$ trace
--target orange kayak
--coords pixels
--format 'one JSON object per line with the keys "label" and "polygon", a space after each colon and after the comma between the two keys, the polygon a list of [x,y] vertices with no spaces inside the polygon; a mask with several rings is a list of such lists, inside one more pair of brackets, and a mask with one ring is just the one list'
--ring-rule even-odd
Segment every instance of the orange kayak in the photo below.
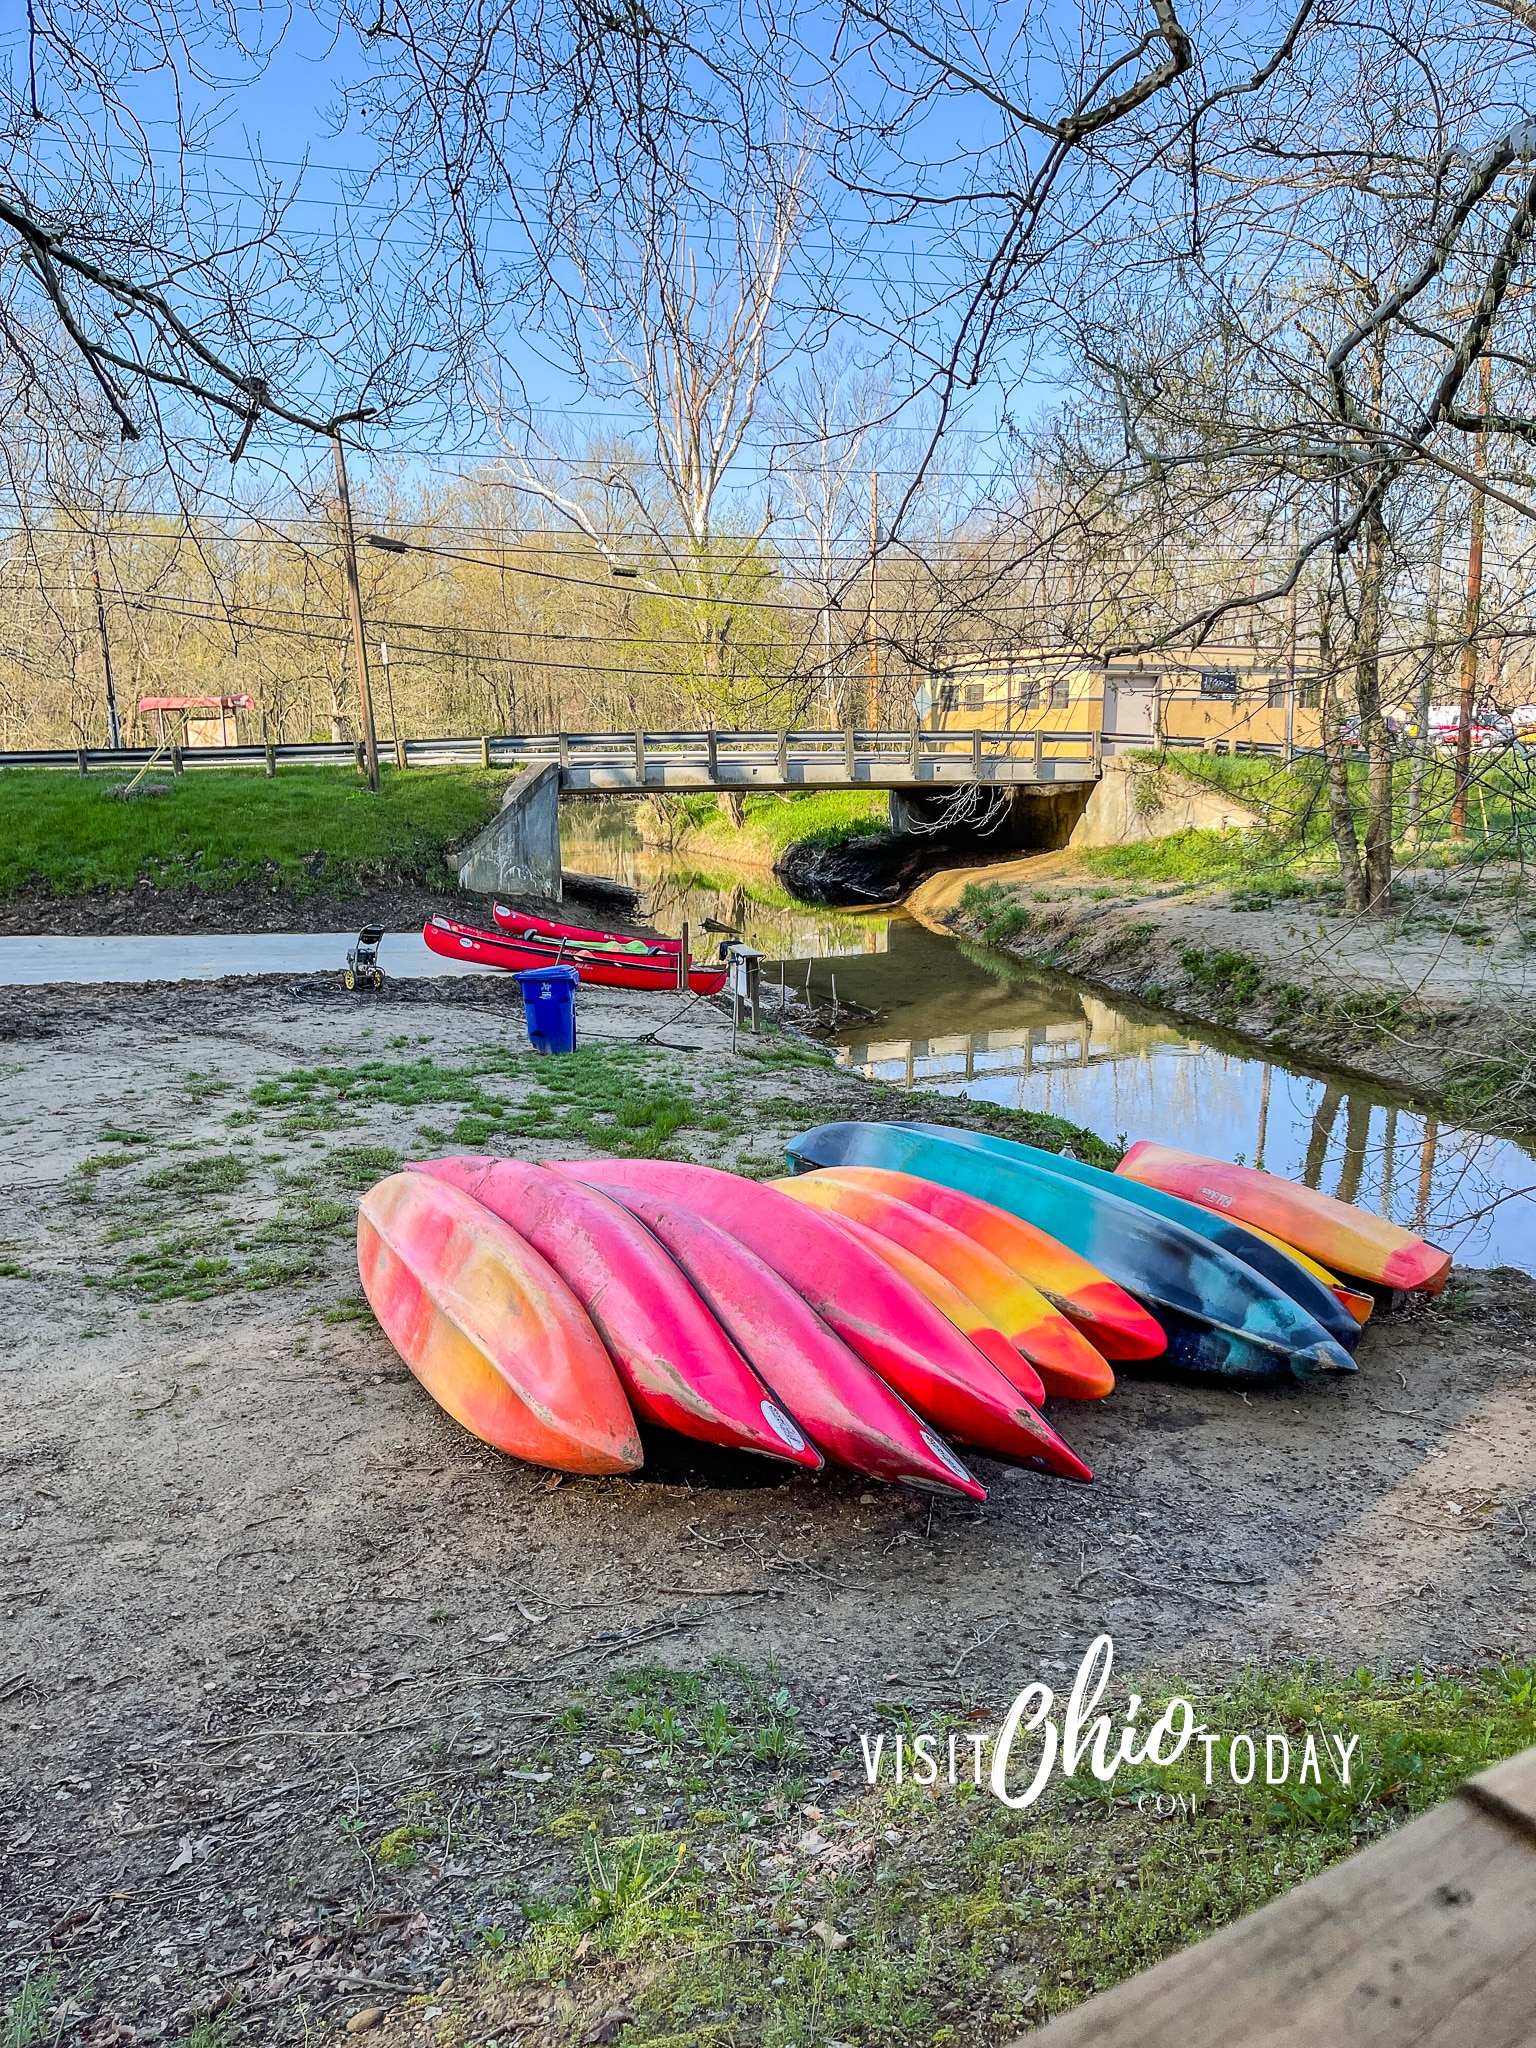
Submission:
{"label": "orange kayak", "polygon": [[1081,1331],[1104,1360],[1145,1360],[1162,1356],[1168,1340],[1160,1324],[1138,1301],[1082,1256],[1031,1223],[975,1195],[912,1174],[889,1169],[849,1165],[817,1168],[818,1177],[885,1193],[947,1223],[991,1253],[1036,1289]]}
{"label": "orange kayak", "polygon": [[639,1418],[704,1442],[760,1453],[816,1470],[822,1461],[741,1356],[661,1245],[626,1209],[596,1189],[574,1183],[542,1166],[509,1159],[461,1156],[419,1164],[412,1169],[464,1191],[517,1232],[565,1281],[600,1335]]}
{"label": "orange kayak", "polygon": [[1219,1162],[1147,1140],[1133,1145],[1115,1170],[1119,1175],[1267,1231],[1336,1272],[1389,1288],[1437,1293],[1444,1287],[1451,1265],[1451,1255],[1413,1233],[1364,1210],[1288,1180],[1249,1167]]}
{"label": "orange kayak", "polygon": [[608,1474],[638,1469],[644,1460],[633,1417],[602,1341],[564,1282],[513,1230],[464,1193],[417,1173],[399,1173],[376,1184],[363,1198],[358,1220],[358,1261],[364,1292],[390,1342],[433,1398],[472,1434],[520,1459],[573,1473]]}
{"label": "orange kayak", "polygon": [[1047,1398],[1041,1377],[1001,1332],[990,1323],[975,1303],[936,1268],[899,1243],[849,1215],[835,1213],[833,1221],[883,1261],[940,1310],[1033,1406]]}
{"label": "orange kayak", "polygon": [[793,1199],[836,1216],[854,1218],[931,1265],[964,1294],[1036,1370],[1047,1392],[1071,1398],[1101,1398],[1114,1389],[1113,1371],[1085,1337],[1031,1285],[990,1252],[950,1224],[885,1192],[813,1172],[772,1183]]}

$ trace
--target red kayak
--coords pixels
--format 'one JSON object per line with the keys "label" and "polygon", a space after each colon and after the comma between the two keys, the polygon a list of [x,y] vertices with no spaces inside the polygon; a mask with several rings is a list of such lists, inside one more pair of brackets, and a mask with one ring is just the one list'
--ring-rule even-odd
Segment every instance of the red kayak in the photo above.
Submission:
{"label": "red kayak", "polygon": [[867,1476],[986,1499],[986,1492],[950,1447],[841,1341],[781,1277],[730,1234],[678,1202],[616,1185],[612,1191],[660,1240],[709,1305],[715,1317],[831,1461]]}
{"label": "red kayak", "polygon": [[[444,957],[511,971],[536,970],[561,962],[574,968],[583,983],[669,992],[678,988],[678,954],[598,952],[569,941],[545,938],[513,939],[500,932],[489,933],[436,914],[423,928],[423,938],[429,949]],[[688,985],[695,994],[717,995],[724,987],[728,976],[725,965],[689,968]]]}
{"label": "red kayak", "polygon": [[574,1183],[541,1165],[468,1156],[414,1164],[411,1170],[461,1190],[518,1234],[554,1269],[585,1310],[611,1356],[631,1405],[642,1419],[705,1442],[756,1452],[815,1469],[822,1461],[732,1344],[662,1246],[624,1207],[597,1189]]}
{"label": "red kayak", "polygon": [[[860,1360],[938,1429],[995,1455],[1084,1482],[1093,1475],[965,1335],[879,1256],[856,1243],[835,1221],[767,1186],[712,1168],[648,1160],[553,1163],[557,1172],[613,1192],[630,1205],[636,1192],[708,1217],[785,1281]],[[815,1437],[810,1420],[781,1389],[790,1408]],[[773,1385],[773,1373],[756,1357],[757,1370]],[[641,1218],[657,1230],[648,1212]]]}
{"label": "red kayak", "polygon": [[549,939],[632,948],[638,941],[648,953],[667,954],[676,958],[681,948],[681,940],[580,927],[560,923],[533,913],[515,910],[501,903],[492,903],[492,915],[498,929],[515,938]]}

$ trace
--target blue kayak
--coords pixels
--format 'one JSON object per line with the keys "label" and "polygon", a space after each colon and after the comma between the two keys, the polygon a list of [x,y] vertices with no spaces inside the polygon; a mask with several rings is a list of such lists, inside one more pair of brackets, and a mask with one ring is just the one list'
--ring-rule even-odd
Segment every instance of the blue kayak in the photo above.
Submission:
{"label": "blue kayak", "polygon": [[1233,1220],[1184,1199],[1110,1173],[1081,1161],[983,1133],[915,1122],[905,1127],[948,1138],[1003,1158],[1025,1162],[1128,1201],[1193,1232],[1256,1271],[1294,1301],[1335,1340],[1353,1353],[1361,1332],[1359,1324],[1326,1285],[1285,1252]]}
{"label": "blue kayak", "polygon": [[1191,1370],[1253,1380],[1355,1371],[1349,1353],[1287,1293],[1204,1236],[1125,1198],[1114,1179],[1106,1190],[1063,1173],[1054,1155],[940,1126],[846,1122],[823,1126],[791,1140],[786,1150],[795,1171],[840,1165],[870,1166],[905,1172],[975,1195],[1025,1219],[1080,1254],[1148,1307],[1166,1329],[1173,1361]]}

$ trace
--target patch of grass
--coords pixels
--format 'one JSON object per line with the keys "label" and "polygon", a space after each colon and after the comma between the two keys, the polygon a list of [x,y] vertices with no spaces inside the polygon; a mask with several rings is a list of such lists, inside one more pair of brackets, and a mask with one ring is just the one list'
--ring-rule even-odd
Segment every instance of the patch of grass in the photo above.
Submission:
{"label": "patch of grass", "polygon": [[[685,1840],[663,1833],[582,1831],[563,1887],[527,1896],[522,1941],[493,1943],[465,2018],[507,2020],[547,1986],[627,2004],[637,2015],[625,2038],[636,2045],[749,2037],[769,2048],[826,2039],[884,2048],[922,2041],[982,2048],[1070,2007],[1262,1904],[1443,1799],[1463,1777],[1536,1740],[1536,1670],[1512,1666],[1456,1678],[1342,1676],[1296,1667],[1247,1675],[1213,1691],[1154,1674],[1136,1684],[1151,1699],[1183,1691],[1219,1744],[1211,1786],[1198,1742],[1173,1769],[1130,1768],[1105,1787],[1081,1770],[1031,1809],[1013,1812],[974,1786],[865,1785],[853,1755],[803,1818],[799,1785],[752,1744],[711,1782],[716,1805],[694,1808]],[[715,1665],[687,1688],[650,1666],[611,1687],[612,1700],[670,1708],[679,1723],[677,1771],[723,1693],[737,1709],[783,1690]],[[1282,1733],[1299,1756],[1306,1738],[1358,1737],[1347,1786],[1335,1768],[1319,1786],[1266,1786],[1263,1737]],[[1232,1735],[1257,1736],[1260,1765],[1249,1787],[1232,1785],[1221,1763]],[[799,1841],[809,1822],[834,1852],[815,1867]],[[558,1780],[575,1763],[545,1752]],[[648,1799],[670,1772],[645,1772]],[[622,1757],[587,1737],[598,1757]],[[768,1796],[752,1778],[767,1765]]]}
{"label": "patch of grass", "polygon": [[50,2017],[60,1999],[60,1981],[58,1971],[50,1970],[39,1975],[27,1977],[17,1995],[6,2004],[0,2030],[0,2048],[39,2048],[50,2034],[56,2035],[58,2030],[49,2026]]}
{"label": "patch of grass", "polygon": [[168,794],[137,804],[114,801],[104,781],[43,771],[8,770],[0,774],[0,897],[35,887],[64,898],[100,889],[123,890],[146,878],[159,887],[190,886],[210,892],[256,882],[298,897],[403,883],[443,888],[449,879],[444,857],[495,814],[507,777],[460,769],[383,771],[380,793],[374,797],[350,770],[283,767],[272,780],[255,771],[197,771],[175,779]]}
{"label": "patch of grass", "polygon": [[1224,1007],[1236,1007],[1252,1001],[1259,994],[1264,982],[1263,968],[1249,957],[1230,949],[1206,950],[1195,948],[1181,953],[1181,964],[1192,983],[1213,993]]}
{"label": "patch of grass", "polygon": [[400,1167],[400,1155],[392,1148],[381,1145],[339,1146],[326,1157],[325,1168],[327,1174],[346,1188],[362,1192],[380,1180],[397,1172]]}
{"label": "patch of grass", "polygon": [[211,1154],[188,1160],[176,1166],[159,1169],[145,1177],[143,1184],[145,1188],[185,1202],[191,1202],[234,1192],[249,1178],[249,1163],[230,1154]]}
{"label": "patch of grass", "polygon": [[241,1289],[256,1292],[323,1276],[329,1269],[331,1244],[340,1232],[350,1229],[355,1213],[351,1203],[305,1190],[275,1216],[255,1228],[236,1233],[216,1219],[163,1236],[147,1248],[130,1253],[104,1283],[141,1301],[202,1300]]}
{"label": "patch of grass", "polygon": [[716,804],[708,799],[687,814],[696,831],[689,848],[743,856],[769,865],[792,844],[833,845],[888,829],[888,801],[883,794],[871,791],[829,790],[796,795],[754,794],[744,798],[742,828],[734,828]]}
{"label": "patch of grass", "polygon": [[1260,835],[1233,830],[1225,831],[1190,829],[1161,838],[1112,847],[1080,849],[1077,864],[1087,872],[1132,881],[1196,884],[1243,879],[1251,888],[1255,869],[1282,866],[1278,848]]}
{"label": "patch of grass", "polygon": [[1035,917],[1008,887],[1002,884],[968,884],[961,894],[959,909],[975,929],[983,944],[1001,946],[1029,931],[1036,922]]}
{"label": "patch of grass", "polygon": [[323,1320],[326,1324],[339,1324],[372,1319],[372,1311],[365,1297],[360,1294],[347,1296],[324,1313]]}

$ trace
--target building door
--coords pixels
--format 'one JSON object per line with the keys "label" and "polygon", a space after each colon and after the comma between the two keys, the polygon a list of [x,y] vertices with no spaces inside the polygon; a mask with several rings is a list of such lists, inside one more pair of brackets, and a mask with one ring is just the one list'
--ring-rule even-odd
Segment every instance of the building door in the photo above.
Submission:
{"label": "building door", "polygon": [[1150,741],[1155,738],[1158,682],[1155,676],[1136,674],[1105,677],[1104,732],[1106,738],[1127,742]]}

